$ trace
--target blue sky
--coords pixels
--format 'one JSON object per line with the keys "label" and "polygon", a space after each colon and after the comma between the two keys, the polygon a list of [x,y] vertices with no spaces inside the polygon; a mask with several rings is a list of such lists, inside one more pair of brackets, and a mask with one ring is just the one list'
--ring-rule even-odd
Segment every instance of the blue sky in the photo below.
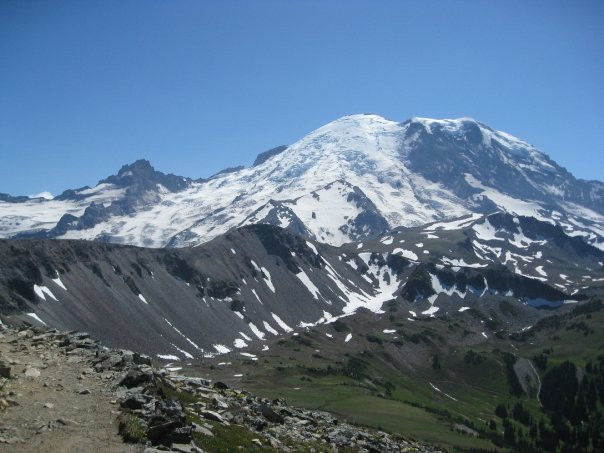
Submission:
{"label": "blue sky", "polygon": [[27,194],[90,185],[137,158],[148,158],[159,170],[195,177],[207,176],[225,167],[251,163],[257,153],[277,145],[291,143],[322,124],[351,113],[376,113],[401,121],[413,116],[444,118],[470,116],[533,143],[580,178],[604,179],[604,1],[386,1],[266,0],[216,1],[146,0],[64,1],[2,0],[0,8],[0,192]]}

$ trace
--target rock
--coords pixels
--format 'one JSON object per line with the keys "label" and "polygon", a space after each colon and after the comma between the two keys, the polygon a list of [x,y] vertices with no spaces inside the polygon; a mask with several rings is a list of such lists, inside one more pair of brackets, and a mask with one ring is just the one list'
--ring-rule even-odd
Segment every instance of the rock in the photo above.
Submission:
{"label": "rock", "polygon": [[179,427],[179,422],[175,420],[159,422],[159,420],[154,423],[149,425],[148,432],[147,436],[153,445],[164,444],[168,444],[169,440],[165,438],[172,432],[172,430]]}
{"label": "rock", "polygon": [[140,365],[146,365],[151,366],[152,364],[151,358],[147,355],[142,354],[134,353],[132,358],[134,363]]}
{"label": "rock", "polygon": [[130,370],[121,380],[118,385],[128,388],[137,387],[153,380],[153,373],[145,372],[137,370]]}
{"label": "rock", "polygon": [[194,432],[196,432],[206,436],[213,437],[214,435],[209,429],[205,427],[195,423],[193,423],[193,428]]}
{"label": "rock", "polygon": [[261,414],[269,421],[273,423],[283,424],[285,420],[283,416],[275,412],[271,407],[266,404],[264,404],[261,408]]}
{"label": "rock", "polygon": [[12,444],[19,443],[23,443],[24,441],[23,439],[17,436],[0,436],[0,443]]}
{"label": "rock", "polygon": [[222,399],[217,397],[213,397],[211,401],[211,406],[212,404],[213,409],[219,409],[225,410],[229,408],[229,405]]}
{"label": "rock", "polygon": [[34,332],[32,330],[26,329],[27,330],[23,330],[17,333],[17,338],[21,338],[19,339],[26,338],[31,338],[34,336]]}
{"label": "rock", "polygon": [[259,439],[255,438],[251,440],[251,442],[260,447],[263,447],[263,445],[261,441]]}
{"label": "rock", "polygon": [[86,389],[83,389],[79,391],[78,394],[83,395],[87,395],[91,393],[90,390]]}
{"label": "rock", "polygon": [[2,361],[0,361],[0,377],[8,379],[11,377],[11,368],[6,364]]}
{"label": "rock", "polygon": [[[169,436],[169,440],[173,448],[175,444],[187,444],[192,441],[193,427],[191,426],[181,426],[176,428],[172,430]],[[185,450],[188,451],[196,451],[194,450]],[[176,451],[182,451],[181,449]]]}
{"label": "rock", "polygon": [[194,445],[188,444],[187,444],[176,443],[172,444],[171,449],[173,451],[184,453],[203,453],[203,450],[200,449]]}
{"label": "rock", "polygon": [[209,420],[217,421],[224,424],[228,424],[228,422],[218,413],[214,411],[208,410],[204,410],[200,412],[201,416]]}
{"label": "rock", "polygon": [[127,394],[125,398],[120,402],[120,407],[134,410],[144,408],[142,407],[152,399],[152,397],[138,393],[132,394]]}
{"label": "rock", "polygon": [[45,403],[43,407],[48,409],[52,409],[54,408],[54,404],[52,403]]}
{"label": "rock", "polygon": [[90,338],[90,334],[86,332],[76,332],[72,334],[71,337],[76,340],[83,340],[88,339]]}
{"label": "rock", "polygon": [[261,431],[265,429],[268,425],[268,424],[265,420],[258,417],[254,417],[249,419],[249,424],[257,431]]}
{"label": "rock", "polygon": [[220,381],[216,381],[218,382],[214,383],[213,388],[220,390],[225,390],[229,389],[229,386],[226,384]]}
{"label": "rock", "polygon": [[32,378],[32,379],[37,378],[40,376],[40,370],[36,368],[32,367],[29,367],[25,369],[24,372],[25,377]]}
{"label": "rock", "polygon": [[157,411],[170,417],[175,417],[184,419],[184,415],[181,404],[177,401],[173,400],[160,399],[156,405]]}

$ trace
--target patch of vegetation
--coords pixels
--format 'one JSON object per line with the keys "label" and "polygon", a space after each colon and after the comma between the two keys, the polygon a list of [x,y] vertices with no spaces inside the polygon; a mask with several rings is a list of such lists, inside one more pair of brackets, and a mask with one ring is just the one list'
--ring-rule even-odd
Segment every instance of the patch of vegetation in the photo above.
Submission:
{"label": "patch of vegetation", "polygon": [[170,253],[165,255],[164,260],[164,264],[168,272],[172,275],[186,282],[193,282],[198,276],[198,271],[194,268],[185,260],[172,253]]}
{"label": "patch of vegetation", "polygon": [[106,286],[110,287],[110,285],[105,278],[102,272],[100,266],[96,263],[91,263],[85,263],[86,267],[92,271],[94,275],[96,275]]}
{"label": "patch of vegetation", "polygon": [[123,278],[124,283],[126,284],[131,291],[131,292],[137,296],[139,295],[137,294],[141,294],[141,292],[135,283],[132,277],[128,275],[124,275]]}
{"label": "patch of vegetation", "polygon": [[535,364],[539,369],[543,371],[547,366],[548,359],[547,355],[546,355],[542,353],[533,356],[532,359]]}
{"label": "patch of vegetation", "polygon": [[442,368],[441,359],[439,354],[434,354],[432,358],[432,368],[436,370],[441,370]]}
{"label": "patch of vegetation", "polygon": [[166,398],[175,400],[179,402],[183,408],[187,406],[187,405],[195,403],[197,399],[194,394],[185,391],[173,389],[173,388],[167,385],[162,381],[158,381],[157,385],[160,391]]}
{"label": "patch of vegetation", "polygon": [[343,368],[343,374],[356,380],[360,380],[366,377],[366,372],[368,365],[366,361],[360,358],[356,357],[350,357],[347,361]]}
{"label": "patch of vegetation", "polygon": [[516,362],[516,358],[512,353],[503,352],[501,355],[505,365],[506,370],[506,374],[509,386],[510,394],[517,397],[521,396],[524,392],[514,369],[514,365]]}
{"label": "patch of vegetation", "polygon": [[381,345],[383,344],[383,342],[382,338],[379,337],[372,334],[368,334],[366,337],[367,341]]}
{"label": "patch of vegetation", "polygon": [[332,323],[331,324],[334,330],[341,333],[350,331],[350,329],[344,322],[339,319],[338,319]]}
{"label": "patch of vegetation", "polygon": [[262,439],[259,433],[253,432],[241,426],[233,424],[228,426],[224,426],[217,422],[210,421],[212,428],[213,437],[198,432],[194,433],[194,439],[196,444],[205,451],[220,453],[231,453],[235,451],[245,451],[272,452],[277,451],[269,446],[260,446],[254,442],[254,439]]}
{"label": "patch of vegetation", "polygon": [[503,300],[499,302],[499,308],[501,312],[505,315],[512,316],[516,316],[521,313],[520,312],[520,308],[511,302],[507,300]]}
{"label": "patch of vegetation", "polygon": [[310,339],[306,338],[307,337],[300,335],[298,335],[291,338],[298,343],[304,346],[311,347],[313,346],[313,344]]}
{"label": "patch of vegetation", "polygon": [[465,363],[475,365],[479,365],[483,363],[484,359],[480,354],[472,350],[468,350],[465,355],[464,358]]}
{"label": "patch of vegetation", "polygon": [[140,443],[146,441],[146,428],[141,419],[130,413],[121,413],[118,418],[118,432],[126,443]]}
{"label": "patch of vegetation", "polygon": [[131,266],[136,273],[141,279],[142,277],[142,268],[136,263],[131,263]]}

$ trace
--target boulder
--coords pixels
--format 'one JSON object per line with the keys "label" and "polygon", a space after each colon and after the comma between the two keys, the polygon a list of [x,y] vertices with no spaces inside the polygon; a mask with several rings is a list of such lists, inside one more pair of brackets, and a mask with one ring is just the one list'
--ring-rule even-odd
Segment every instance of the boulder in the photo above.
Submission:
{"label": "boulder", "polygon": [[0,377],[8,379],[11,377],[11,368],[4,362],[0,360]]}
{"label": "boulder", "polygon": [[273,423],[283,424],[285,420],[283,416],[274,411],[269,405],[265,404],[264,403],[261,407],[261,414],[269,421]]}
{"label": "boulder", "polygon": [[140,386],[153,380],[153,374],[149,372],[146,372],[138,370],[131,370],[120,380],[119,385],[127,388],[131,388]]}

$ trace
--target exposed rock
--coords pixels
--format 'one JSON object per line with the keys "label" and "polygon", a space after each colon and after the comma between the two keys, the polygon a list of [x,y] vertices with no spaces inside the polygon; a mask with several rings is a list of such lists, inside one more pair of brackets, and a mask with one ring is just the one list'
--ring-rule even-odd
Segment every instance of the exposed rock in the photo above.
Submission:
{"label": "exposed rock", "polygon": [[128,388],[136,387],[142,384],[149,382],[153,379],[153,374],[147,372],[136,370],[130,370],[126,375],[120,382],[119,385]]}
{"label": "exposed rock", "polygon": [[0,377],[3,378],[9,379],[11,376],[11,369],[5,362],[1,361],[0,361]]}
{"label": "exposed rock", "polygon": [[24,376],[30,378],[36,378],[40,377],[40,373],[41,374],[39,369],[33,367],[29,367],[24,370]]}
{"label": "exposed rock", "polygon": [[269,421],[273,423],[277,423],[282,424],[284,423],[284,417],[278,414],[269,406],[265,404],[265,405],[262,406],[261,411],[262,415]]}

